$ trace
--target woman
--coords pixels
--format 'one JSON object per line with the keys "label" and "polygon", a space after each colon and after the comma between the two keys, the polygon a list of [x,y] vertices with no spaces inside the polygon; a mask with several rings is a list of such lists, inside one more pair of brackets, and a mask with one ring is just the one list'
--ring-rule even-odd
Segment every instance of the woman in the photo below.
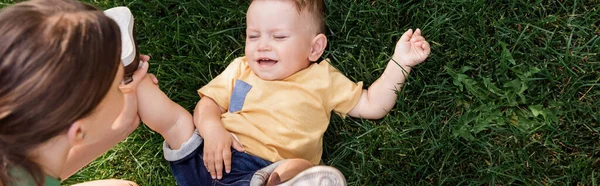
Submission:
{"label": "woman", "polygon": [[[58,185],[60,179],[65,179],[122,140],[138,126],[136,87],[146,75],[149,57],[142,55],[143,64],[134,75],[134,81],[127,85],[120,85],[123,78],[123,67],[120,61],[120,34],[116,23],[95,7],[71,0],[37,0],[15,4],[4,9],[0,13],[0,185]],[[94,182],[101,185],[130,185],[134,183],[118,180]]]}

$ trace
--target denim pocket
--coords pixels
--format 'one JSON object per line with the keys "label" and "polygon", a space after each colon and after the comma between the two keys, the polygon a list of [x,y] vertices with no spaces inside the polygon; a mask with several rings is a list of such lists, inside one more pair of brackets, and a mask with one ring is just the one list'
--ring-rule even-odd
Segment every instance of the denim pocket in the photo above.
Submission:
{"label": "denim pocket", "polygon": [[251,85],[241,80],[236,80],[232,94],[230,99],[229,112],[233,113],[234,112],[240,111],[243,107],[246,96],[252,87]]}

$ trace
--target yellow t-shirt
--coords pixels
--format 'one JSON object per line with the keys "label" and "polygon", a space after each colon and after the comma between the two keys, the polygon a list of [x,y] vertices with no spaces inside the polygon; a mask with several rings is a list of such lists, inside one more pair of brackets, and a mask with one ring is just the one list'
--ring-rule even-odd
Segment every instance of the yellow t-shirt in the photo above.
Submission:
{"label": "yellow t-shirt", "polygon": [[263,80],[253,73],[246,61],[245,56],[236,59],[219,75],[208,84],[197,91],[201,97],[208,96],[228,112],[221,115],[221,120],[226,130],[236,135],[248,153],[273,162],[284,159],[297,158],[305,159],[315,164],[319,164],[322,154],[322,141],[324,133],[328,127],[332,111],[344,116],[356,105],[362,92],[362,82],[354,83],[329,64],[328,60],[313,64],[283,80],[275,81]]}

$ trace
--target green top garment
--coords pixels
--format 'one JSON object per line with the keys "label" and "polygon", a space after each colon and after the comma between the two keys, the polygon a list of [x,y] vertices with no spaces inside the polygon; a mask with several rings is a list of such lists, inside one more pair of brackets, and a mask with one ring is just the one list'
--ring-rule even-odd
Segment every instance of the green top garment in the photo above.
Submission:
{"label": "green top garment", "polygon": [[[25,171],[24,169],[20,168],[14,168],[10,171],[9,175],[13,178],[14,178],[13,186],[31,186],[35,185],[35,182],[32,176]],[[46,175],[45,177],[44,186],[59,186],[61,182],[57,179]]]}

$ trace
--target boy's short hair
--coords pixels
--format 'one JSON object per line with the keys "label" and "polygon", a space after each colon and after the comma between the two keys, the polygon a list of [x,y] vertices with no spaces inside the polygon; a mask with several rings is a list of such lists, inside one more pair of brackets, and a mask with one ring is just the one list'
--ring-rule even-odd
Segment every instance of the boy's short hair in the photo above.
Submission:
{"label": "boy's short hair", "polygon": [[[323,34],[327,33],[326,32],[326,15],[327,11],[324,0],[286,0],[289,1],[293,1],[299,13],[305,9],[312,15],[315,22],[315,25],[317,25],[317,29],[318,33]],[[252,3],[254,0],[249,1]]]}

